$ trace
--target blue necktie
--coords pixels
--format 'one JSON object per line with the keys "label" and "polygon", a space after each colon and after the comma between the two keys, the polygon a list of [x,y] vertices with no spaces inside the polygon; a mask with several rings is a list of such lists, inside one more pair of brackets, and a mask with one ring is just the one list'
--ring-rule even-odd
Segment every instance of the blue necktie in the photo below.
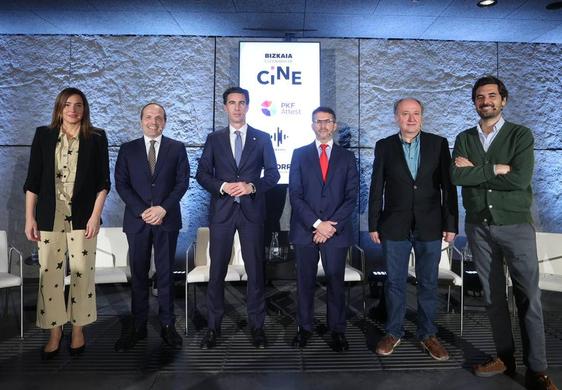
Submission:
{"label": "blue necktie", "polygon": [[[237,167],[239,167],[243,148],[242,143],[241,132],[238,130],[235,131],[236,136],[235,141],[235,147],[234,154]],[[236,196],[234,200],[236,203],[240,203],[240,197]]]}
{"label": "blue necktie", "polygon": [[235,131],[236,136],[235,141],[235,149],[234,154],[237,167],[239,166],[241,158],[243,148],[242,143],[241,133],[238,129],[237,131]]}

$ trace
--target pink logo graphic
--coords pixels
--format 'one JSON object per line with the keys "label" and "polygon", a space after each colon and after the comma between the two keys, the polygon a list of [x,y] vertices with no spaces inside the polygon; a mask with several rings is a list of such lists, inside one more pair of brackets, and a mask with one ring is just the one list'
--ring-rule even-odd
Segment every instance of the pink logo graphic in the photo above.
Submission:
{"label": "pink logo graphic", "polygon": [[276,114],[276,110],[274,106],[273,107],[273,102],[268,100],[266,100],[262,102],[261,106],[261,110],[264,115],[269,117],[274,115]]}

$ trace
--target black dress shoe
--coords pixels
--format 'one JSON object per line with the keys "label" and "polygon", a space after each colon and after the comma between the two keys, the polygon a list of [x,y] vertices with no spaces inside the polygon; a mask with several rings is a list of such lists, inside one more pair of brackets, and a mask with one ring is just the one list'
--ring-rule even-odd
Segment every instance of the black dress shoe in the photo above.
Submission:
{"label": "black dress shoe", "polygon": [[309,339],[312,335],[312,333],[306,330],[303,329],[298,331],[294,338],[292,342],[292,346],[295,347],[301,348],[305,348],[307,344]]}
{"label": "black dress shoe", "polygon": [[262,349],[266,347],[267,345],[267,339],[264,331],[263,328],[255,328],[257,329],[252,329],[252,343],[255,348],[259,348]]}
{"label": "black dress shoe", "polygon": [[182,348],[183,341],[182,337],[178,334],[175,328],[175,325],[162,325],[161,330],[161,336],[164,342],[168,345],[176,349]]}
{"label": "black dress shoe", "polygon": [[145,339],[147,335],[146,327],[141,327],[137,329],[132,326],[124,329],[120,338],[116,342],[114,347],[115,351],[126,351],[132,349],[136,345],[138,341]]}
{"label": "black dress shoe", "polygon": [[349,349],[349,345],[344,333],[332,332],[331,337],[332,341],[331,343],[331,347],[335,352],[339,352],[346,351]]}
{"label": "black dress shoe", "polygon": [[218,331],[212,329],[208,329],[202,340],[200,344],[200,348],[203,349],[211,349],[217,346],[217,339],[220,334]]}

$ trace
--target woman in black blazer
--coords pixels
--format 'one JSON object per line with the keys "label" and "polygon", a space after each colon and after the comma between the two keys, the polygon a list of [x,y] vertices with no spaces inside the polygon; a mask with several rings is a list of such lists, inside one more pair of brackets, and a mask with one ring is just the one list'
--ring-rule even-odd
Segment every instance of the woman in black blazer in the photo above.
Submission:
{"label": "woman in black blazer", "polygon": [[[105,131],[91,126],[88,102],[85,95],[77,88],[66,88],[57,95],[50,125],[37,128],[32,144],[28,171],[24,189],[26,196],[26,215],[25,232],[28,239],[37,242],[39,251],[40,279],[37,306],[37,325],[44,329],[50,329],[50,339],[41,351],[43,359],[51,359],[59,352],[62,335],[62,326],[70,320],[72,324],[72,334],[70,346],[71,355],[81,354],[86,347],[82,327],[97,319],[94,282],[96,238],[100,227],[102,210],[107,194],[110,189],[108,143]],[[71,279],[67,306],[64,301],[64,282],[67,257],[70,262]]]}

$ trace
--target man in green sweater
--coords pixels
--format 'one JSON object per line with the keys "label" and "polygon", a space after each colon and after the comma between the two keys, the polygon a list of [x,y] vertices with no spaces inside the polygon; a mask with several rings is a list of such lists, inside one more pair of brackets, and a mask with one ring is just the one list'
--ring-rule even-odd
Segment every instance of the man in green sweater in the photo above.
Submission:
{"label": "man in green sweater", "polygon": [[523,126],[505,121],[501,113],[507,103],[508,92],[502,81],[492,76],[486,76],[477,81],[472,90],[472,98],[477,112],[481,119],[477,125],[459,134],[455,143],[451,173],[453,184],[462,186],[463,203],[466,210],[466,233],[477,271],[482,284],[484,297],[498,357],[473,367],[476,376],[487,377],[502,373],[515,375],[514,343],[509,311],[506,296],[506,278],[503,265],[505,260],[512,279],[519,317],[524,360],[527,369],[525,377],[526,387],[532,389],[557,389],[545,372],[547,368],[544,329],[540,290],[538,286],[539,275],[535,234],[530,211],[532,200],[531,184],[534,164],[534,140],[531,130]]}

